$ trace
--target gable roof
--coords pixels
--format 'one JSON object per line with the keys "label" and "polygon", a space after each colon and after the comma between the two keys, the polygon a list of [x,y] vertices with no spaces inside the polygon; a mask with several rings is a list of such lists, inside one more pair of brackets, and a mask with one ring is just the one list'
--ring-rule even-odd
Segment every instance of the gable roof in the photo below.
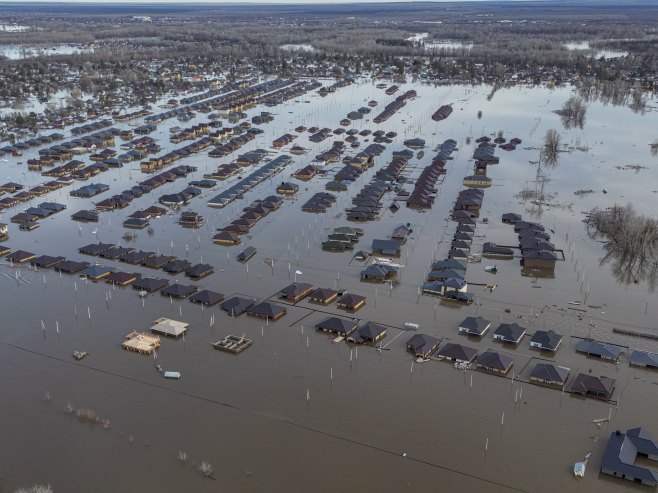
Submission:
{"label": "gable roof", "polygon": [[248,308],[254,304],[254,300],[237,296],[234,296],[223,302],[219,307],[230,314],[239,315],[245,312]]}
{"label": "gable roof", "polygon": [[544,331],[546,330],[537,330],[529,343],[539,345],[543,349],[555,351],[559,345],[562,339],[562,335],[552,330]]}
{"label": "gable roof", "polygon": [[607,359],[617,360],[619,357],[622,351],[620,347],[612,345],[600,343],[595,341],[581,340],[576,344],[575,351],[586,353],[588,355],[592,355]]}
{"label": "gable roof", "polygon": [[414,354],[418,355],[429,356],[435,349],[438,345],[439,339],[428,335],[422,334],[414,334],[407,342],[407,346]]}
{"label": "gable roof", "polygon": [[516,343],[522,338],[527,329],[515,323],[501,323],[493,333],[494,338],[499,338],[506,342],[512,342]]}
{"label": "gable roof", "polygon": [[607,474],[614,474],[618,476],[627,476],[628,479],[637,478],[646,484],[654,484],[658,483],[658,474],[650,469],[634,465],[638,452],[649,455],[656,456],[658,453],[658,448],[656,443],[648,433],[643,428],[636,428],[627,431],[626,435],[618,431],[612,432],[601,463],[601,471]]}
{"label": "gable roof", "polygon": [[502,372],[508,372],[513,363],[513,359],[494,351],[486,351],[478,356],[476,363],[477,365]]}
{"label": "gable roof", "polygon": [[439,351],[438,356],[446,358],[465,362],[469,362],[473,360],[477,355],[477,350],[460,344],[448,343]]}
{"label": "gable roof", "polygon": [[491,322],[481,317],[475,317],[469,316],[464,319],[459,325],[459,329],[460,331],[475,335],[483,335],[487,331],[491,324]]}
{"label": "gable roof", "polygon": [[558,382],[562,384],[566,383],[566,381],[569,375],[569,370],[563,367],[548,363],[537,363],[532,371],[530,378],[537,379],[546,382]]}
{"label": "gable roof", "polygon": [[345,336],[348,335],[356,329],[357,325],[354,320],[349,320],[337,317],[329,317],[316,325],[316,329],[323,330],[340,334]]}

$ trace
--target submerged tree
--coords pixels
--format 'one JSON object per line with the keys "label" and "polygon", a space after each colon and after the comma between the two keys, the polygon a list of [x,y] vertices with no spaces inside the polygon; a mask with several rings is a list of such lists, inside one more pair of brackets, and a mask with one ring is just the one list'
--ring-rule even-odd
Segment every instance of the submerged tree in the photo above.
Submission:
{"label": "submerged tree", "polygon": [[555,165],[557,162],[559,150],[560,142],[560,136],[558,132],[554,129],[549,129],[546,133],[544,140],[544,145],[541,151],[540,157],[543,162],[550,165]]}
{"label": "submerged tree", "polygon": [[637,283],[646,281],[651,291],[655,289],[658,276],[658,220],[637,214],[631,205],[622,206],[616,204],[611,208],[603,210],[596,208],[590,211],[586,222],[588,234],[594,239],[602,240],[607,254],[600,261],[601,266],[611,261],[613,273],[618,280],[625,284]]}
{"label": "submerged tree", "polygon": [[582,129],[584,125],[586,112],[587,108],[582,97],[576,96],[572,96],[566,101],[561,109],[556,112],[561,116],[562,122],[565,128],[569,129],[575,126]]}

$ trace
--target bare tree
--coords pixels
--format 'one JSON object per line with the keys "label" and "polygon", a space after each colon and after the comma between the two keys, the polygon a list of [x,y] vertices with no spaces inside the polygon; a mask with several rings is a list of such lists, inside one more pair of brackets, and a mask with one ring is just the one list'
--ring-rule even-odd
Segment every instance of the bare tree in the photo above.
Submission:
{"label": "bare tree", "polygon": [[587,223],[587,230],[591,238],[603,240],[606,254],[600,261],[601,266],[611,261],[613,273],[618,280],[625,284],[638,283],[646,280],[650,289],[654,291],[658,277],[658,220],[637,214],[631,205],[621,206],[616,204],[611,208],[603,210],[596,208],[589,212]]}
{"label": "bare tree", "polygon": [[568,129],[574,126],[581,128],[583,128],[585,120],[585,116],[587,108],[582,97],[578,96],[571,96],[564,104],[561,110],[556,111],[561,117],[563,125]]}
{"label": "bare tree", "polygon": [[560,136],[558,132],[554,129],[549,129],[546,133],[544,140],[544,145],[541,151],[540,157],[543,162],[550,165],[555,165],[557,162],[559,150],[560,142]]}

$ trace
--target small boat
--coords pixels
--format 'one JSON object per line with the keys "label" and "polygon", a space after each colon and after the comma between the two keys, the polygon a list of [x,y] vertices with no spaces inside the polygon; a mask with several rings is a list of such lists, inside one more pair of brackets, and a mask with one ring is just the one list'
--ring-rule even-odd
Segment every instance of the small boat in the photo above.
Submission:
{"label": "small boat", "polygon": [[493,273],[497,273],[497,268],[496,264],[492,264],[494,265],[488,265],[484,267],[485,272]]}
{"label": "small boat", "polygon": [[592,452],[589,452],[585,457],[583,461],[577,462],[574,464],[573,471],[574,475],[576,478],[580,478],[584,477],[585,472],[587,464],[588,461],[592,454]]}

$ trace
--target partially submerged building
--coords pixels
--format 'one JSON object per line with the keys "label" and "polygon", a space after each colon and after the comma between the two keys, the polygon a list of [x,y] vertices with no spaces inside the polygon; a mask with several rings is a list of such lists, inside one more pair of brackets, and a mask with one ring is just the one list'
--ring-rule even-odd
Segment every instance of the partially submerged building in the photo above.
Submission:
{"label": "partially submerged building", "polygon": [[658,462],[658,444],[646,430],[640,427],[628,430],[625,435],[618,430],[612,433],[602,459],[600,471],[605,474],[653,487],[658,486],[658,472],[636,464],[638,456]]}

